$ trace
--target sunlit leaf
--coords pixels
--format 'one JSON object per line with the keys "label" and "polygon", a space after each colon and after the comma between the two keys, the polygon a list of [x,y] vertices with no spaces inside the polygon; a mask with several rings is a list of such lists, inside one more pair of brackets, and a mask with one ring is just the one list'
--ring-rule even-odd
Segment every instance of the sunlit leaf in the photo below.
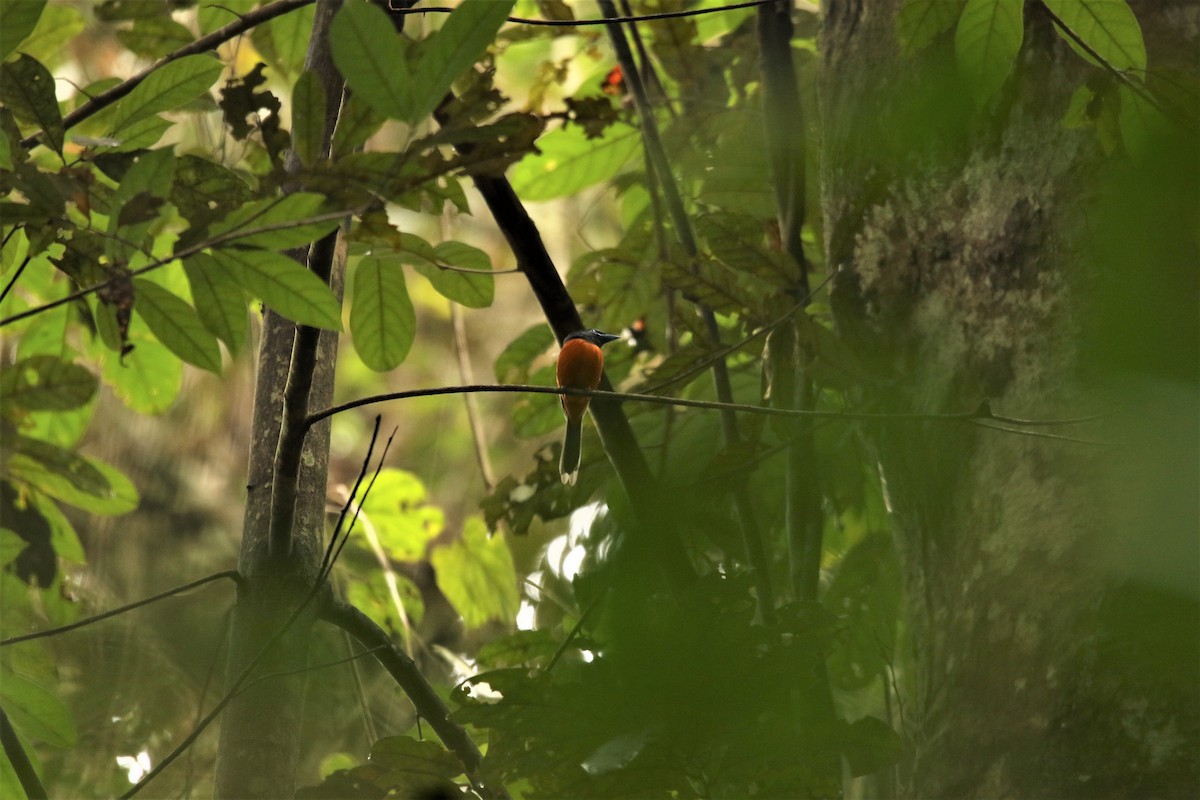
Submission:
{"label": "sunlit leaf", "polygon": [[[70,51],[62,46],[84,29],[84,21],[79,8],[73,5],[47,4],[33,32],[18,47],[19,51],[31,56],[49,68],[55,68]],[[22,4],[26,0],[10,0],[17,4]]]}
{"label": "sunlit leaf", "polygon": [[[434,249],[435,263],[419,260],[414,265],[418,272],[428,279],[437,291],[446,298],[470,308],[485,308],[491,305],[494,295],[494,279],[491,275],[478,273],[491,270],[491,263],[486,253],[479,249],[460,242],[449,241],[438,244]],[[472,271],[464,272],[445,268],[438,265],[446,265]]]}
{"label": "sunlit leaf", "polygon": [[182,362],[160,343],[149,339],[134,338],[134,350],[121,358],[112,353],[106,357],[102,374],[105,381],[119,398],[132,410],[144,414],[160,414],[172,406],[182,387]]}
{"label": "sunlit leaf", "polygon": [[4,59],[20,45],[34,30],[46,5],[46,0],[0,0],[0,60]]}
{"label": "sunlit leaf", "polygon": [[439,587],[463,618],[468,628],[473,628],[493,619],[508,623],[515,617],[519,604],[516,576],[511,554],[502,533],[490,535],[482,519],[472,516],[464,524],[461,537],[451,543],[435,548],[430,557],[437,574]]}
{"label": "sunlit leaf", "polygon": [[245,290],[265,303],[273,310],[295,322],[327,330],[341,331],[342,327],[342,307],[338,300],[321,279],[285,255],[269,250],[240,250],[229,248],[213,251],[212,256]]}
{"label": "sunlit leaf", "polygon": [[165,111],[171,110],[191,101],[205,92],[214,84],[224,68],[219,60],[209,54],[197,54],[183,57],[156,70],[144,80],[127,96],[119,103],[110,127],[111,133],[119,133],[139,122]]}
{"label": "sunlit leaf", "polygon": [[460,4],[446,21],[441,29],[420,43],[414,63],[409,65],[413,90],[412,103],[408,121],[417,122],[433,111],[444,98],[453,81],[475,63],[492,41],[514,5],[513,0],[475,0]]}
{"label": "sunlit leaf", "polygon": [[345,3],[332,22],[329,37],[334,61],[350,87],[381,115],[398,119],[410,119],[414,107],[412,82],[405,56],[408,43],[399,36],[385,13],[375,5],[367,3]]}
{"label": "sunlit leaf", "polygon": [[572,194],[613,176],[632,159],[640,149],[640,135],[636,128],[623,124],[616,124],[609,127],[601,138],[589,141],[580,127],[574,126],[550,132],[540,138],[537,144],[542,154],[527,156],[509,171],[513,188],[522,199],[532,201],[547,200]]}
{"label": "sunlit leaf", "polygon": [[350,313],[350,324],[355,350],[366,365],[375,371],[388,371],[402,363],[412,346],[416,328],[416,315],[408,293],[402,266],[396,259],[367,256],[361,260],[355,270],[353,302]]}
{"label": "sunlit leaf", "polygon": [[979,107],[985,105],[1005,82],[1022,44],[1024,31],[1023,18],[1024,0],[968,0],[957,27],[955,42],[958,65]]}
{"label": "sunlit leaf", "polygon": [[220,351],[215,338],[202,323],[194,310],[187,302],[160,286],[145,279],[134,279],[136,299],[134,308],[161,343],[183,360],[215,373],[219,373],[221,366]]}
{"label": "sunlit leaf", "polygon": [[424,557],[427,545],[441,534],[444,526],[444,514],[440,508],[428,504],[426,489],[418,477],[406,471],[388,468],[380,472],[370,493],[363,503],[362,510],[389,556],[399,561],[418,561]]}
{"label": "sunlit leaf", "polygon": [[[75,454],[70,454],[88,466],[82,470],[74,470],[75,460],[53,464],[24,453],[16,453],[9,459],[8,468],[13,478],[26,483],[60,501],[92,513],[102,515],[119,515],[134,510],[138,504],[138,493],[126,476],[107,463]],[[84,480],[88,481],[85,489],[78,486]],[[43,456],[48,451],[42,446]]]}
{"label": "sunlit leaf", "polygon": [[[1140,25],[1126,0],[1045,0],[1045,4],[1063,23],[1077,37],[1110,66],[1118,70],[1133,70],[1140,73],[1146,69],[1147,55]],[[1066,32],[1058,31],[1074,50],[1094,64],[1096,60]]]}

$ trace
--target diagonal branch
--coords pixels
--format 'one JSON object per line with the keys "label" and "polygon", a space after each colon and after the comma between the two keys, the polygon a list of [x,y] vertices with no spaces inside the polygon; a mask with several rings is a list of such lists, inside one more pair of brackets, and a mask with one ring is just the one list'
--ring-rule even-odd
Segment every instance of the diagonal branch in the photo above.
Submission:
{"label": "diagonal branch", "polygon": [[409,657],[391,641],[387,633],[355,606],[340,600],[333,600],[322,608],[320,618],[347,632],[372,653],[411,700],[421,718],[428,722],[448,749],[456,754],[464,766],[473,787],[488,797],[509,798],[503,786],[489,785],[479,773],[483,757],[478,748],[462,726],[451,719],[450,710]]}

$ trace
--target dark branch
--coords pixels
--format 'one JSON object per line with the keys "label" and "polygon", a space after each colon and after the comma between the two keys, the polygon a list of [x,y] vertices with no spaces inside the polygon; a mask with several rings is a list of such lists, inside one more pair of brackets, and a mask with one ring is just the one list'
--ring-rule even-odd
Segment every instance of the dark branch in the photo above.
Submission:
{"label": "dark branch", "polygon": [[507,798],[508,794],[502,786],[488,786],[479,774],[483,756],[464,728],[452,720],[448,708],[416,666],[412,659],[393,643],[387,633],[357,608],[341,600],[334,600],[322,609],[320,618],[347,632],[362,645],[373,652],[376,658],[411,700],[418,714],[427,721],[448,748],[459,757],[473,786],[488,796]]}
{"label": "dark branch", "polygon": [[27,797],[31,800],[44,800],[48,798],[48,794],[39,777],[27,753],[21,743],[4,710],[0,707],[0,744]]}

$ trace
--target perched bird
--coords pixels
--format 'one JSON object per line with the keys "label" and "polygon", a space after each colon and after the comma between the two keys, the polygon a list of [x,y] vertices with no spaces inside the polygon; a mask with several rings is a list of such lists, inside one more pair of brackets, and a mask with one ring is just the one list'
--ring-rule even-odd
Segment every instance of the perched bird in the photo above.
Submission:
{"label": "perched bird", "polygon": [[[603,372],[603,345],[621,337],[592,329],[572,333],[564,339],[557,361],[556,376],[558,386],[562,388],[597,389]],[[564,484],[574,485],[577,479],[580,462],[582,420],[589,404],[590,397],[562,395],[561,401],[566,420],[566,430],[560,464],[561,478]]]}

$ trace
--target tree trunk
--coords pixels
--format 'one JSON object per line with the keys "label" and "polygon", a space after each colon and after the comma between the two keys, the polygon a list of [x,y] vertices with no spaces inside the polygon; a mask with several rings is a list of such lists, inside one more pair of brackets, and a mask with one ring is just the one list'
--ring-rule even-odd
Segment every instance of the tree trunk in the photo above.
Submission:
{"label": "tree trunk", "polygon": [[[1076,89],[1098,73],[1060,40],[1040,5],[1027,4],[1025,41],[1013,73],[991,106],[977,112],[955,69],[953,46],[943,40],[911,59],[901,55],[895,26],[900,0],[841,0],[825,4],[822,185],[828,264],[837,272],[832,300],[840,332],[875,379],[863,399],[883,411],[966,412],[986,401],[994,413],[1039,420],[1078,417],[1103,409],[1088,338],[1103,270],[1090,257],[1103,190],[1093,177],[1109,160],[1093,127],[1069,128],[1060,123]],[[1180,680],[1150,678],[1163,653],[1142,652],[1118,624],[1132,592],[1122,540],[1145,532],[1125,526],[1113,493],[1115,450],[1069,440],[1020,435],[949,423],[888,423],[871,430],[905,577],[912,657],[902,683],[912,688],[904,719],[914,747],[900,774],[907,796],[923,798],[1186,796],[1198,786],[1196,662],[1186,663],[1194,636],[1194,582],[1187,597],[1135,590],[1139,602],[1154,593],[1160,609],[1181,609],[1188,621],[1171,630],[1185,642]],[[1153,66],[1194,50],[1200,5],[1167,2],[1135,4]],[[1039,429],[1086,438],[1120,435],[1120,422],[1101,427]],[[1172,419],[1185,439],[1194,424],[1185,403]],[[1192,553],[1186,508],[1177,530],[1188,530],[1181,553]],[[1194,437],[1182,449],[1185,475],[1196,468],[1186,460]]]}
{"label": "tree trunk", "polygon": [[[309,430],[301,459],[290,558],[273,558],[269,552],[273,483],[285,393],[293,363],[297,326],[268,309],[264,316],[253,413],[248,472],[248,488],[239,569],[243,578],[234,612],[227,672],[228,687],[238,680],[247,666],[259,658],[253,677],[301,669],[307,664],[310,630],[318,610],[315,597],[300,616],[292,620],[293,611],[305,603],[322,558],[328,467],[330,422],[326,420]],[[215,795],[222,798],[270,798],[294,796],[306,682],[302,673],[257,682],[227,707],[221,725]],[[331,140],[341,102],[343,82],[332,63],[326,33],[341,0],[319,0],[305,67],[320,76],[326,95],[325,142]],[[321,330],[308,400],[308,409],[326,408],[332,404],[338,334]],[[319,272],[328,271],[331,289],[341,298],[345,255],[340,236],[334,235],[293,255]]]}

